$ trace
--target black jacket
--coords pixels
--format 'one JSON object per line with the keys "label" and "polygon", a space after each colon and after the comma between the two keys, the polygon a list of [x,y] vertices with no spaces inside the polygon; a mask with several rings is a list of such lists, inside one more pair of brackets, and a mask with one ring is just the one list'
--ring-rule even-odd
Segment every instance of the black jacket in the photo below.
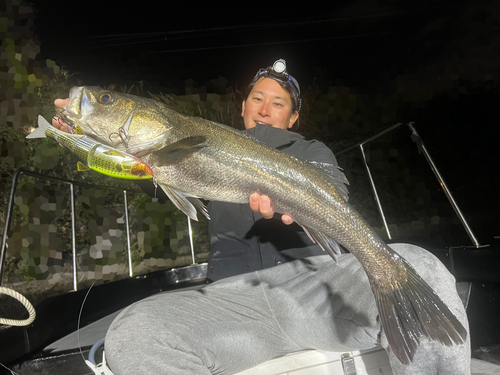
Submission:
{"label": "black jacket", "polygon": [[[208,264],[208,278],[213,281],[239,274],[271,267],[282,263],[312,255],[321,255],[325,254],[318,245],[312,243],[306,234],[297,224],[287,225],[282,223],[279,216],[270,220],[263,219],[261,215],[252,213],[248,204],[238,204],[213,201],[208,204],[208,209],[211,219],[209,223],[209,233],[211,245],[211,258]],[[260,125],[246,131],[268,146],[275,148],[302,159],[328,163],[337,165],[336,159],[330,149],[322,143],[315,140],[307,141],[299,134],[265,125]]]}

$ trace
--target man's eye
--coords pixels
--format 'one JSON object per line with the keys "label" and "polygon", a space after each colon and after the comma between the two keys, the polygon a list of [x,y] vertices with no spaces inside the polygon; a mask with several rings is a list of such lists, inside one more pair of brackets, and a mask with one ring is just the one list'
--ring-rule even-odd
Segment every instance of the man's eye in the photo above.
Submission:
{"label": "man's eye", "polygon": [[276,102],[275,105],[275,106],[280,107],[284,106],[282,105],[284,104]]}

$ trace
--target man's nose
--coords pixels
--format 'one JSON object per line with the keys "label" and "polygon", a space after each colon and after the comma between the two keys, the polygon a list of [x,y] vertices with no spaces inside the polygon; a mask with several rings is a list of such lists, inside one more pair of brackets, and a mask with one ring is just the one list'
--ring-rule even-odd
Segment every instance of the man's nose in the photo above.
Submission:
{"label": "man's nose", "polygon": [[269,103],[265,102],[263,102],[259,109],[259,114],[264,117],[270,116],[270,107]]}

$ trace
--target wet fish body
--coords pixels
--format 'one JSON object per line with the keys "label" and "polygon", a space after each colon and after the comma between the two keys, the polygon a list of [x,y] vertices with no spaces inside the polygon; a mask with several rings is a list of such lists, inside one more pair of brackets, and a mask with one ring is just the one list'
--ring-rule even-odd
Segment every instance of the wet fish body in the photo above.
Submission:
{"label": "wet fish body", "polygon": [[153,172],[148,165],[136,157],[98,142],[83,134],[70,134],[60,131],[47,122],[41,115],[38,119],[39,127],[25,138],[42,138],[49,137],[57,141],[68,149],[86,163],[78,163],[77,168],[82,171],[92,169],[102,174],[118,178],[127,179],[148,179],[153,178]]}
{"label": "wet fish body", "polygon": [[392,350],[401,362],[407,364],[411,362],[421,337],[426,336],[447,345],[460,344],[466,341],[467,332],[460,322],[406,260],[390,249],[347,202],[346,180],[342,172],[335,166],[302,160],[264,145],[253,138],[232,128],[202,119],[184,116],[153,100],[115,93],[94,87],[72,88],[70,102],[61,115],[68,123],[80,126],[85,132],[113,145],[141,157],[152,168],[157,182],[177,207],[193,219],[197,218],[196,207],[209,217],[199,198],[237,203],[246,203],[250,194],[256,191],[271,197],[276,212],[291,214],[295,221],[327,252],[335,259],[340,252],[337,242],[346,247],[361,263],[368,276],[377,304],[382,325]]}

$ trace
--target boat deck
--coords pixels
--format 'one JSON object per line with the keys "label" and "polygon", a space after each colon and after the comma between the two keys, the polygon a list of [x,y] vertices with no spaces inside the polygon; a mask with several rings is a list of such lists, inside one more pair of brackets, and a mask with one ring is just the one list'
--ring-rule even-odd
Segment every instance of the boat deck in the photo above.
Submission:
{"label": "boat deck", "polygon": [[[241,372],[236,375],[269,375],[273,374],[308,375],[344,374],[361,375],[391,375],[392,373],[386,352],[380,347],[368,350],[348,352],[329,352],[313,350],[296,353],[277,358]],[[90,370],[83,361],[88,358],[90,348],[98,341],[105,337],[107,330],[114,319],[123,309],[119,309],[79,329],[46,346],[38,355],[18,363],[10,368],[19,374],[28,375],[35,374],[39,375],[78,374],[89,374]],[[500,375],[500,365],[473,358],[471,364],[471,375]],[[175,284],[176,289],[160,292],[164,293],[174,293],[187,290],[199,290],[206,284],[202,282],[196,285],[185,282]],[[458,283],[459,292],[465,304],[467,303],[470,291],[470,284]],[[96,359],[102,358],[102,348],[96,352]]]}

